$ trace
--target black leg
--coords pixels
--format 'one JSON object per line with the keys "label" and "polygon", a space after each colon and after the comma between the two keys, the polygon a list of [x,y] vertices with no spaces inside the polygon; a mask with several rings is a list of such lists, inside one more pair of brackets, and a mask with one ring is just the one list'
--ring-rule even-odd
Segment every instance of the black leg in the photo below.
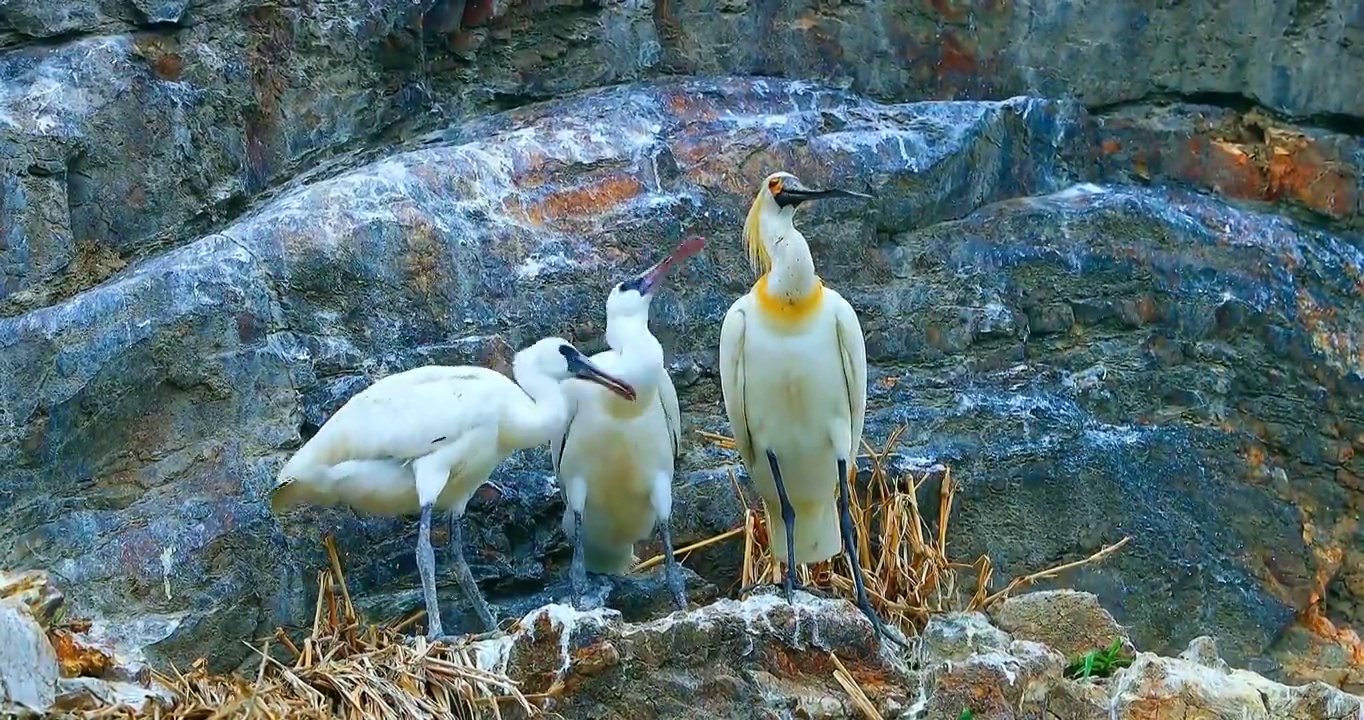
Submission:
{"label": "black leg", "polygon": [[792,603],[792,595],[797,584],[794,542],[795,511],[788,498],[781,475],[777,459],[773,450],[767,449],[766,454],[780,501],[780,511],[786,534],[786,573],[784,579],[784,593],[788,603]]}
{"label": "black leg", "polygon": [[838,504],[840,527],[844,548],[854,581],[857,606],[868,618],[878,634],[889,639],[902,648],[908,650],[907,646],[897,638],[890,635],[885,628],[883,623],[872,607],[866,592],[864,575],[861,565],[856,541],[855,530],[850,511],[850,484],[848,480],[848,462],[840,458],[837,462],[840,489]]}

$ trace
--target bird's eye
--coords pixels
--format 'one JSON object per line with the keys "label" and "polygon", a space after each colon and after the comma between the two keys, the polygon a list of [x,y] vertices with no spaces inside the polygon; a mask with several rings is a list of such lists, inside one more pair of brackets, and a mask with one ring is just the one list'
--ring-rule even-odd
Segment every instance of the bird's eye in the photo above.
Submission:
{"label": "bird's eye", "polygon": [[783,181],[781,178],[773,178],[768,181],[769,190],[774,196],[782,191]]}
{"label": "bird's eye", "polygon": [[571,357],[575,353],[575,349],[571,345],[565,344],[561,344],[558,349],[560,354],[566,358]]}

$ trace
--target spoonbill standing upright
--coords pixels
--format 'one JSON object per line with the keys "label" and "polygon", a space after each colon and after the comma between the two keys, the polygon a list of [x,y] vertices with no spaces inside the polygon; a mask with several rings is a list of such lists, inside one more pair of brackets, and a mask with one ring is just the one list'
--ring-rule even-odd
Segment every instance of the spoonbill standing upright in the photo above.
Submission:
{"label": "spoonbill standing upright", "polygon": [[498,630],[493,615],[474,581],[463,554],[461,520],[468,501],[501,461],[515,450],[537,446],[561,435],[569,412],[562,381],[579,378],[596,383],[631,401],[636,396],[633,387],[597,366],[566,340],[549,336],[516,353],[513,364],[514,381],[499,372],[476,366],[425,366],[383,377],[347,401],[285,464],[270,495],[275,513],[298,503],[345,504],[366,513],[392,515],[420,513],[417,559],[428,618],[428,640],[444,636],[436,596],[430,529],[433,508],[451,511],[450,547],[454,557],[456,579],[488,631]]}
{"label": "spoonbill standing upright", "polygon": [[854,579],[857,603],[879,633],[890,637],[868,601],[849,508],[849,466],[854,463],[862,435],[867,393],[867,372],[863,334],[855,310],[838,292],[825,286],[816,272],[806,239],[793,225],[794,210],[803,202],[830,197],[872,197],[843,189],[810,190],[788,171],[769,174],[750,207],[742,234],[751,265],[758,277],[750,291],[733,302],[722,323],[719,356],[723,401],[736,445],[766,509],[771,547],[785,549],[784,593],[789,603],[796,584],[796,564],[823,561],[845,549]]}
{"label": "spoonbill standing upright", "polygon": [[592,356],[592,361],[633,387],[638,398],[630,402],[582,382],[567,383],[571,411],[563,434],[551,443],[554,468],[566,498],[562,528],[575,545],[569,574],[576,606],[582,607],[586,572],[623,575],[633,563],[633,546],[657,527],[663,543],[668,587],[679,610],[686,607],[685,587],[673,552],[670,525],[674,464],[680,448],[680,413],[676,390],[665,367],[663,347],[648,329],[650,304],[654,294],[674,264],[702,250],[704,238],[691,237],[676,248],[673,253],[645,271],[614,286],[606,299],[606,339],[610,349]]}

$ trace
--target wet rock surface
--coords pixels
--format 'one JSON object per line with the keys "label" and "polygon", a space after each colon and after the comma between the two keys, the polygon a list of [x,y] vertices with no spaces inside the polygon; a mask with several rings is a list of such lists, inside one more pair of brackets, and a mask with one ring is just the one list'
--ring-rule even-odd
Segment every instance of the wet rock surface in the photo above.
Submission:
{"label": "wet rock surface", "polygon": [[[846,183],[878,197],[865,205],[835,202],[801,211],[821,274],[860,310],[873,369],[867,440],[877,447],[895,426],[909,423],[898,463],[949,462],[961,482],[954,545],[963,558],[990,553],[1004,578],[1081,557],[1126,534],[1134,541],[1109,563],[1062,579],[1099,595],[1143,648],[1175,651],[1197,634],[1218,634],[1229,659],[1272,671],[1278,642],[1300,611],[1320,599],[1328,616],[1348,625],[1358,597],[1336,579],[1358,567],[1359,385],[1360,250],[1351,236],[1178,189],[1090,183],[1104,175],[1094,119],[1074,102],[1020,98],[1004,102],[881,105],[852,94],[795,82],[735,80],[665,82],[610,89],[494,115],[424,137],[413,149],[283,194],[218,232],[148,260],[69,300],[0,321],[0,414],[9,419],[2,491],[14,505],[0,544],[17,563],[56,570],[109,637],[180,663],[207,653],[226,668],[246,656],[237,640],[310,615],[320,532],[335,532],[360,603],[398,613],[419,606],[410,519],[357,518],[347,510],[307,508],[277,520],[261,499],[282,459],[348,397],[378,376],[427,362],[506,365],[512,349],[553,332],[595,348],[603,326],[602,303],[614,274],[636,271],[687,232],[732,239],[755,178],[782,166],[813,183]],[[561,507],[542,451],[518,454],[499,472],[507,497],[488,489],[470,505],[467,557],[493,604],[520,612],[555,598],[569,556],[557,527]],[[737,242],[712,241],[655,302],[653,328],[668,349],[684,408],[684,429],[725,432],[714,363],[720,316],[750,282]],[[731,528],[740,516],[724,470],[733,455],[697,439],[687,450],[675,495],[678,544]],[[688,559],[721,593],[732,589],[738,551],[733,544]],[[448,625],[468,626],[454,585],[444,591]]]}
{"label": "wet rock surface", "polygon": [[[854,3],[671,0],[647,3],[338,0],[324,3],[185,2],[181,0],[11,0],[0,6],[0,164],[6,169],[0,195],[0,316],[13,316],[63,299],[101,282],[128,264],[195,240],[291,182],[330,175],[391,151],[396,140],[459,120],[591,88],[673,74],[761,74],[830,82],[887,102],[927,99],[1003,99],[1014,95],[1071,96],[1112,119],[1112,171],[1130,177],[1173,177],[1198,182],[1236,197],[1287,198],[1336,219],[1359,217],[1357,137],[1364,113],[1364,11],[1348,0],[1315,3],[1276,1],[1154,4],[1140,1],[1042,3],[873,1]],[[1271,133],[1256,107],[1308,124],[1308,130]],[[1196,104],[1170,113],[1164,103]]]}
{"label": "wet rock surface", "polygon": [[[1364,625],[1364,540],[1358,525],[1364,440],[1360,337],[1364,16],[1357,3],[793,3],[672,0],[653,3],[283,3],[13,0],[0,6],[0,562],[58,572],[78,610],[96,616],[95,634],[179,664],[206,654],[227,668],[246,656],[240,640],[308,615],[321,531],[337,534],[360,602],[397,613],[416,607],[413,522],[316,509],[273,519],[262,496],[282,458],[348,397],[377,376],[427,362],[506,364],[512,349],[551,332],[596,349],[610,274],[642,268],[686,231],[713,238],[654,304],[654,328],[669,351],[688,430],[725,431],[714,362],[720,315],[750,281],[734,236],[757,179],[781,166],[812,182],[847,182],[879,199],[802,210],[820,273],[862,313],[874,381],[867,439],[873,446],[906,421],[902,466],[949,463],[963,483],[953,545],[965,559],[987,551],[1006,576],[1081,557],[1128,533],[1134,541],[1110,563],[1062,579],[1096,593],[1142,648],[1174,652],[1195,635],[1215,633],[1232,664],[1359,687],[1359,651],[1294,622],[1310,608],[1339,628]],[[488,596],[511,615],[553,598],[567,561],[547,459],[539,452],[516,456],[499,478],[512,493],[472,504],[466,553]],[[675,501],[679,545],[730,528],[739,516],[724,467],[736,458],[696,440],[688,450]],[[776,79],[649,82],[554,99],[580,90],[672,73],[772,73],[851,86],[847,92]],[[719,546],[687,561],[722,593],[734,581],[737,551]],[[923,98],[1000,100],[1021,93],[1075,98],[890,105]],[[650,614],[629,588],[613,588],[606,602]],[[442,589],[451,623],[463,611],[453,585]]]}

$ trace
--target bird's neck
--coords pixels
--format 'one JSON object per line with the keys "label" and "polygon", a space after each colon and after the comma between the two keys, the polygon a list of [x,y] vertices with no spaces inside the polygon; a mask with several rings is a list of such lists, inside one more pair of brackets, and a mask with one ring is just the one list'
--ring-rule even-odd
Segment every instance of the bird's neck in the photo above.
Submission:
{"label": "bird's neck", "polygon": [[823,283],[816,273],[807,241],[793,226],[789,212],[777,212],[765,219],[763,226],[765,232],[764,245],[771,260],[770,269],[758,279],[753,287],[760,309],[765,316],[791,321],[796,321],[806,318],[819,308],[823,294]]}
{"label": "bird's neck", "polygon": [[502,445],[518,448],[533,447],[547,442],[561,431],[567,419],[568,406],[561,384],[551,377],[518,363],[513,365],[513,375],[518,385],[523,389],[533,402],[516,404],[502,430]]}
{"label": "bird's neck", "polygon": [[608,318],[607,342],[616,353],[608,369],[636,390],[636,401],[630,402],[611,393],[611,397],[623,404],[646,406],[651,402],[661,380],[660,375],[665,371],[663,350],[661,345],[648,329],[647,318],[631,317],[627,318]]}

